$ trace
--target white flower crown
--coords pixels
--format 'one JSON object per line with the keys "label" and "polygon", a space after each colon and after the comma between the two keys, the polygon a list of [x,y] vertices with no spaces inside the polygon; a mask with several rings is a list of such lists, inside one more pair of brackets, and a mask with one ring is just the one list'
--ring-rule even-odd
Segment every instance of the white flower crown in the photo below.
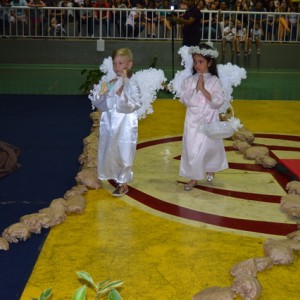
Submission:
{"label": "white flower crown", "polygon": [[201,48],[201,49],[197,46],[191,46],[189,49],[189,54],[199,54],[203,56],[208,56],[212,58],[217,58],[219,54],[217,50],[215,49],[207,49]]}

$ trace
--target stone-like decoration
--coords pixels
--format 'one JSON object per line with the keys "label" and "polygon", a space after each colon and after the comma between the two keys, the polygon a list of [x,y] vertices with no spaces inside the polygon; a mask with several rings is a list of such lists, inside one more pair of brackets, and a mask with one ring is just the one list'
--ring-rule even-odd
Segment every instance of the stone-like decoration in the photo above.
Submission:
{"label": "stone-like decoration", "polygon": [[0,237],[0,250],[4,250],[5,251],[9,250],[9,244],[7,240],[2,237]]}
{"label": "stone-like decoration", "polygon": [[263,157],[262,162],[262,166],[265,168],[274,168],[278,162],[273,158],[271,157],[265,156],[267,157]]}
{"label": "stone-like decoration", "polygon": [[289,182],[288,182],[286,186],[286,190],[287,190],[289,194],[296,194],[300,195],[300,181],[291,181]]}
{"label": "stone-like decoration", "polygon": [[283,240],[268,239],[264,244],[263,248],[264,250],[265,255],[271,258],[273,262],[274,265],[287,265],[292,263],[294,259],[294,255],[292,247],[287,243]]}
{"label": "stone-like decoration", "polygon": [[258,272],[265,271],[263,270],[269,269],[273,267],[273,262],[271,258],[269,257],[256,257],[258,258],[254,258],[254,259],[256,266]]}
{"label": "stone-like decoration", "polygon": [[300,242],[292,239],[288,239],[288,237],[285,241],[284,239],[284,243],[285,243],[290,246],[293,250],[295,250],[299,251],[300,249]]}
{"label": "stone-like decoration", "polygon": [[50,204],[49,207],[57,208],[59,210],[66,211],[66,200],[63,198],[56,198],[58,199],[53,199]]}
{"label": "stone-like decoration", "polygon": [[85,194],[88,190],[86,186],[84,185],[78,185],[73,187],[64,194],[64,198],[67,199],[73,196],[77,195],[81,195]]}
{"label": "stone-like decoration", "polygon": [[200,292],[193,296],[192,300],[231,300],[235,298],[235,295],[231,288],[232,287],[210,287]]}
{"label": "stone-like decoration", "polygon": [[245,150],[244,157],[247,159],[255,160],[257,157],[268,156],[269,156],[269,149],[267,147],[263,146],[253,146]]}
{"label": "stone-like decoration", "polygon": [[246,141],[235,140],[233,143],[233,148],[239,151],[240,153],[244,154],[247,149],[251,147],[251,145]]}
{"label": "stone-like decoration", "polygon": [[101,115],[101,112],[98,110],[96,110],[91,113],[90,114],[90,118],[91,118],[93,122],[92,126],[92,130],[98,131],[94,129],[98,128],[100,123],[99,123]]}
{"label": "stone-like decoration", "polygon": [[67,214],[76,213],[83,213],[85,206],[86,202],[85,198],[81,195],[75,195],[71,197],[69,197],[66,201],[66,208]]}
{"label": "stone-like decoration", "polygon": [[77,174],[76,179],[76,181],[80,184],[82,184],[88,187],[88,188],[97,189],[101,188],[101,182],[98,178],[97,169],[95,168],[87,168],[82,170]]}
{"label": "stone-like decoration", "polygon": [[39,210],[40,213],[44,213],[48,215],[49,219],[49,222],[42,227],[46,228],[52,227],[54,226],[63,223],[66,219],[67,216],[65,211],[65,207],[57,206],[53,207],[49,207]]}
{"label": "stone-like decoration", "polygon": [[242,275],[247,275],[256,276],[257,272],[257,269],[255,261],[253,258],[248,259],[239,263],[238,263],[232,267],[230,271],[231,275],[232,275],[236,277]]}
{"label": "stone-like decoration", "polygon": [[249,144],[252,145],[254,141],[255,137],[253,133],[246,128],[244,127],[242,127],[236,132],[234,134],[232,138],[233,138],[233,140],[245,141]]}
{"label": "stone-like decoration", "polygon": [[287,237],[288,238],[293,240],[298,241],[300,242],[300,230],[295,230],[297,231],[294,231],[288,234]]}
{"label": "stone-like decoration", "polygon": [[31,235],[31,231],[30,233],[29,228],[25,223],[21,222],[19,222],[11,225],[4,230],[2,234],[2,237],[8,241],[10,243],[17,243],[20,241],[26,241]]}
{"label": "stone-like decoration", "polygon": [[34,213],[26,215],[25,215],[20,218],[20,222],[24,223],[29,227],[29,231],[36,234],[40,234],[42,228],[48,228],[47,225],[50,221],[50,218],[48,214],[44,213]]}
{"label": "stone-like decoration", "polygon": [[276,167],[274,166],[278,163],[277,162],[274,158],[267,156],[259,156],[255,158],[256,165],[257,164],[261,165],[265,168],[271,168]]}
{"label": "stone-like decoration", "polygon": [[300,217],[300,195],[291,193],[283,196],[281,198],[280,206],[282,211],[286,213],[288,215],[294,217]]}
{"label": "stone-like decoration", "polygon": [[98,166],[97,165],[98,147],[98,142],[93,142],[84,147],[83,153],[79,156],[79,162],[82,166],[82,169],[94,167]]}
{"label": "stone-like decoration", "polygon": [[260,296],[262,291],[262,287],[256,277],[249,275],[241,275],[237,277],[236,277],[232,285],[232,289],[234,293],[238,294],[245,300],[255,300],[259,299]]}
{"label": "stone-like decoration", "polygon": [[84,146],[85,146],[91,143],[97,143],[99,139],[99,131],[97,130],[93,131],[87,136],[87,137],[83,139],[83,142]]}

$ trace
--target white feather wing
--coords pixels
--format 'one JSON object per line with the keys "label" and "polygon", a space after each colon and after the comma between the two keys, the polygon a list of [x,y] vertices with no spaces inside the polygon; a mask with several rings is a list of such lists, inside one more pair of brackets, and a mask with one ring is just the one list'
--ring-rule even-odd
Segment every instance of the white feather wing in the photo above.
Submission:
{"label": "white feather wing", "polygon": [[142,70],[134,73],[133,77],[137,82],[140,88],[142,95],[142,99],[143,105],[138,111],[138,119],[145,118],[147,114],[153,113],[152,103],[156,100],[157,96],[157,92],[161,89],[163,89],[163,84],[166,80],[164,72],[162,70],[153,68]]}
{"label": "white feather wing", "polygon": [[[163,84],[166,80],[164,73],[161,69],[151,68],[139,71],[133,74],[133,77],[137,82],[141,90],[143,106],[138,110],[138,119],[145,118],[147,114],[153,113],[152,103],[156,100],[158,91],[163,88]],[[100,66],[100,71],[104,73],[100,80],[98,84],[95,84],[93,88],[90,92],[89,98],[92,102],[92,105],[94,109],[92,92],[99,92],[102,82],[108,82],[117,77],[113,69],[113,65],[112,56],[104,59],[102,64]]]}

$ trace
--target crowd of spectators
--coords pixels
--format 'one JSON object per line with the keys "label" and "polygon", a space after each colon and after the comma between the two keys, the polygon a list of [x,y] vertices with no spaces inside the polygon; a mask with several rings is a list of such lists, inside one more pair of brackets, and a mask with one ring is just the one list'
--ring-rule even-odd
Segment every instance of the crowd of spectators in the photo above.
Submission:
{"label": "crowd of spectators", "polygon": [[[146,38],[154,38],[158,36],[170,37],[172,26],[169,16],[170,8],[177,10],[186,10],[186,0],[11,0],[0,0],[0,34],[20,34],[42,35],[46,33],[50,35],[63,35],[68,34],[66,26],[73,29],[77,36],[94,35],[101,28],[103,37],[138,37],[143,31]],[[299,22],[300,0],[196,0],[196,4],[202,15],[202,19],[199,25],[202,33],[202,39],[222,40],[224,49],[229,42],[233,51],[239,52],[240,43],[246,44],[245,49],[249,49],[252,42],[258,44],[260,40],[271,41],[299,41]],[[108,8],[127,9],[113,11],[97,10],[97,8]],[[177,37],[181,37],[181,25],[176,25]],[[31,10],[17,9],[18,6],[29,6]],[[53,10],[41,11],[39,7],[51,7]],[[69,7],[69,10],[60,10],[59,7]],[[81,10],[74,10],[73,7],[85,8]],[[155,12],[156,8],[164,11]],[[143,11],[139,9],[148,9]]]}

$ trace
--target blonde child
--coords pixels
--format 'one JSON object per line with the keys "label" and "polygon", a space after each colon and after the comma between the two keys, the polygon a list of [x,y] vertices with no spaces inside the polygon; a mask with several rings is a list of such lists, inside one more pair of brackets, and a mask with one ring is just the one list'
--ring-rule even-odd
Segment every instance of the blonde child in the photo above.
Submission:
{"label": "blonde child", "polygon": [[136,81],[131,76],[131,71],[133,64],[133,56],[131,50],[127,48],[122,48],[114,51],[112,55],[113,65],[113,69],[116,75],[112,80],[102,82],[101,87],[99,91],[93,91],[92,100],[93,104],[102,112],[101,116],[99,133],[100,137],[98,151],[98,176],[100,180],[106,180],[113,179],[117,183],[117,187],[112,195],[116,197],[120,197],[126,194],[129,190],[127,183],[132,181],[133,177],[133,173],[132,169],[135,156],[138,133],[138,118],[137,111],[142,105],[141,91]]}
{"label": "blonde child", "polygon": [[182,151],[180,167],[180,175],[191,180],[184,186],[184,190],[189,191],[193,189],[197,184],[197,180],[201,180],[205,179],[210,182],[214,180],[214,173],[228,168],[227,160],[223,143],[223,140],[212,140],[199,129],[199,125],[204,125],[210,123],[219,119],[219,109],[222,105],[224,101],[224,92],[218,74],[216,62],[216,58],[218,55],[218,51],[206,44],[198,46],[190,47],[189,52],[193,58],[193,65],[195,73],[184,80],[181,86],[181,91],[180,100],[186,107],[186,113],[182,146]]}

